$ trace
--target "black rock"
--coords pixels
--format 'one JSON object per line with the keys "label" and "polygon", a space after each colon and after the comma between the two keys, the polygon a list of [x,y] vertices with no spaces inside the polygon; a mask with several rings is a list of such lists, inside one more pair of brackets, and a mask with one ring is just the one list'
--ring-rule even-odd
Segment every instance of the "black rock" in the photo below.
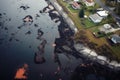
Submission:
{"label": "black rock", "polygon": [[34,60],[34,61],[36,64],[40,64],[45,63],[46,60],[45,59],[41,54],[40,55],[39,52],[35,53]]}
{"label": "black rock", "polygon": [[3,15],[6,15],[6,13],[3,13]]}
{"label": "black rock", "polygon": [[6,28],[5,26],[5,30],[8,30],[7,26]]}
{"label": "black rock", "polygon": [[25,35],[30,34],[31,34],[31,31],[29,31],[25,33]]}
{"label": "black rock", "polygon": [[29,6],[20,6],[20,8],[23,8],[21,9],[26,10],[30,8]]}
{"label": "black rock", "polygon": [[21,29],[22,28],[24,24],[20,26],[18,26],[18,29]]}
{"label": "black rock", "polygon": [[56,20],[55,23],[59,22],[61,20]]}
{"label": "black rock", "polygon": [[43,11],[41,10],[38,12],[43,13]]}
{"label": "black rock", "polygon": [[14,34],[16,33],[11,33],[12,36],[16,35]]}
{"label": "black rock", "polygon": [[36,14],[36,17],[40,17],[40,15],[38,14]]}
{"label": "black rock", "polygon": [[29,45],[29,48],[31,48],[31,45]]}
{"label": "black rock", "polygon": [[28,15],[23,18],[23,22],[33,22],[33,17],[30,15]]}
{"label": "black rock", "polygon": [[35,27],[38,27],[38,24],[34,24]]}
{"label": "black rock", "polygon": [[12,36],[9,40],[11,42],[13,40]]}
{"label": "black rock", "polygon": [[2,22],[0,22],[0,26],[2,26]]}
{"label": "black rock", "polygon": [[11,21],[11,18],[9,18],[9,21]]}
{"label": "black rock", "polygon": [[2,16],[2,13],[0,13],[0,16]]}
{"label": "black rock", "polygon": [[40,29],[38,29],[38,35],[41,36],[45,33]]}
{"label": "black rock", "polygon": [[14,39],[18,42],[20,40],[18,39]]}

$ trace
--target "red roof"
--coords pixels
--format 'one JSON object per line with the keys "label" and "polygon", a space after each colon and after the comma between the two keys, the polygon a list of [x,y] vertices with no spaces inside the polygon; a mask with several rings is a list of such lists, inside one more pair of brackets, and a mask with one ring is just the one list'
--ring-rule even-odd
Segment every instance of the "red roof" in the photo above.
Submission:
{"label": "red roof", "polygon": [[76,7],[80,7],[80,6],[77,2],[73,2],[73,6]]}
{"label": "red roof", "polygon": [[94,1],[92,0],[86,0],[87,2],[92,3]]}

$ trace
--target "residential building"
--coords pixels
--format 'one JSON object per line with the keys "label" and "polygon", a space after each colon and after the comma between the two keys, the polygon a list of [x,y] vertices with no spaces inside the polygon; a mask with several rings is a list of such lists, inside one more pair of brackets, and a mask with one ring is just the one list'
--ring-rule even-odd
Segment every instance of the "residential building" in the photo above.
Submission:
{"label": "residential building", "polygon": [[72,6],[74,9],[80,9],[80,6],[77,2],[73,1]]}
{"label": "residential building", "polygon": [[74,0],[72,1],[79,2],[79,0],[78,0]]}
{"label": "residential building", "polygon": [[106,34],[114,31],[114,27],[113,29],[112,26],[109,24],[105,24],[99,29],[102,33],[103,32]]}
{"label": "residential building", "polygon": [[100,28],[99,29],[100,31],[105,33],[105,34],[117,31],[118,30],[120,30],[120,28],[114,28],[109,24],[105,24]]}
{"label": "residential building", "polygon": [[102,19],[108,16],[108,11],[102,10],[103,11],[98,11],[94,14],[89,16],[89,17],[94,23],[98,23],[102,21]]}
{"label": "residential building", "polygon": [[115,44],[120,43],[120,36],[116,34],[114,34],[113,36],[112,34],[111,41]]}
{"label": "residential building", "polygon": [[108,16],[108,11],[104,10],[100,11],[97,11],[97,13],[99,16],[104,18]]}
{"label": "residential building", "polygon": [[98,23],[102,21],[103,18],[101,17],[97,14],[93,14],[88,17],[95,23]]}
{"label": "residential building", "polygon": [[83,0],[83,1],[86,5],[87,6],[94,6],[95,4],[94,0]]}

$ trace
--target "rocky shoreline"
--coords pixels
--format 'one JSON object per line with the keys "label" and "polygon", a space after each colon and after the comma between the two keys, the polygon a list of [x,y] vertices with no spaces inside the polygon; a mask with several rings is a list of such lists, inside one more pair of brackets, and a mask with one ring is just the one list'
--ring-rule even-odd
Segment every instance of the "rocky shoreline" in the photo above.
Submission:
{"label": "rocky shoreline", "polygon": [[[119,63],[116,61],[111,61],[110,63],[110,61],[107,57],[99,55],[94,51],[84,46],[83,44],[75,43],[74,39],[74,35],[75,33],[69,26],[66,22],[62,15],[58,15],[59,11],[58,11],[52,6],[54,5],[47,1],[47,3],[49,3],[48,6],[43,9],[44,11],[41,13],[49,13],[49,15],[53,21],[57,18],[58,19],[60,23],[58,27],[59,35],[60,33],[60,38],[56,38],[55,41],[54,57],[54,61],[58,64],[58,68],[56,73],[59,73],[62,68],[62,64],[59,58],[59,54],[63,53],[63,51],[68,58],[70,57],[66,55],[71,55],[75,57],[76,59],[81,58],[83,61],[83,63],[79,63],[81,64],[75,69],[80,68],[78,69],[84,68],[83,71],[85,72],[79,72],[77,73],[82,75],[85,79],[85,75],[87,75],[91,73],[92,73],[99,75],[103,75],[107,80],[111,80],[113,79],[117,80],[118,78],[119,77],[115,77],[120,74],[120,63]],[[72,74],[74,74],[72,76],[71,80],[77,80],[82,78],[82,77],[77,79],[73,78],[78,74],[75,74],[73,73],[76,73],[76,69]],[[93,67],[95,71],[96,69],[96,72],[92,72],[94,71],[89,69],[93,69]],[[57,12],[57,14],[53,14],[54,10],[55,12],[57,11]],[[50,8],[51,6],[53,8]],[[114,75],[111,74],[115,73],[114,74]],[[110,74],[107,74],[108,73]]]}
{"label": "rocky shoreline", "polygon": [[[60,19],[60,21],[62,21],[60,25],[58,26],[59,30],[58,28],[60,35],[61,38],[60,39],[56,39],[55,43],[57,46],[58,47],[59,46],[59,48],[66,52],[68,52],[74,55],[77,55],[77,58],[79,55],[79,57],[83,56],[82,57],[84,56],[85,59],[85,57],[91,60],[92,61],[98,62],[99,64],[108,66],[108,67],[112,69],[117,70],[119,71],[120,69],[120,63],[119,63],[116,61],[110,61],[107,57],[99,55],[94,51],[93,51],[88,48],[84,46],[80,47],[82,44],[75,44],[73,39],[68,37],[74,37],[74,33],[73,32],[71,36],[71,33],[72,31],[71,28],[68,27],[69,25],[64,22],[66,22],[65,19],[59,18],[62,17],[64,16],[60,15],[60,17],[56,14],[55,15],[51,13],[56,9],[52,8],[54,10],[48,10],[50,7],[48,6],[52,6],[55,4],[50,3],[52,2],[47,1],[48,5],[44,10],[44,12],[48,12],[52,20],[55,18],[55,17]],[[60,46],[61,45],[63,46],[65,44],[67,44],[67,45],[70,49],[72,49],[73,52],[67,51],[65,49],[61,47]],[[64,26],[63,30],[60,26],[62,26],[65,25],[67,26],[67,28]],[[61,43],[64,43],[62,44],[57,43],[58,40],[58,42],[61,41]],[[60,50],[56,52],[63,52],[61,51]],[[55,46],[55,49],[56,50],[59,50],[57,49],[56,48]],[[71,32],[68,32],[70,31],[71,29]],[[46,9],[47,7],[48,9]],[[68,44],[66,43],[70,43]],[[58,12],[59,14],[59,11]],[[69,45],[71,46],[68,46]]]}

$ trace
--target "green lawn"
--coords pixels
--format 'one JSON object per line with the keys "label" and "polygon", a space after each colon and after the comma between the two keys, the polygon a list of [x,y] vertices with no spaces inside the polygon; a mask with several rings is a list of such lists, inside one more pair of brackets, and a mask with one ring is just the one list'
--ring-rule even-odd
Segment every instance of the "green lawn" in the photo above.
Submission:
{"label": "green lawn", "polygon": [[112,49],[116,56],[120,59],[120,46],[111,46]]}
{"label": "green lawn", "polygon": [[88,28],[95,27],[97,25],[90,20],[91,19],[85,18],[87,19],[83,19],[81,22],[82,25],[83,23],[84,27],[84,28]]}
{"label": "green lawn", "polygon": [[108,37],[114,33],[110,33],[104,34],[106,33],[100,33],[100,32],[99,28],[103,26],[94,26],[96,27],[92,27],[90,30],[94,33],[95,33],[97,37],[101,38],[102,37]]}

